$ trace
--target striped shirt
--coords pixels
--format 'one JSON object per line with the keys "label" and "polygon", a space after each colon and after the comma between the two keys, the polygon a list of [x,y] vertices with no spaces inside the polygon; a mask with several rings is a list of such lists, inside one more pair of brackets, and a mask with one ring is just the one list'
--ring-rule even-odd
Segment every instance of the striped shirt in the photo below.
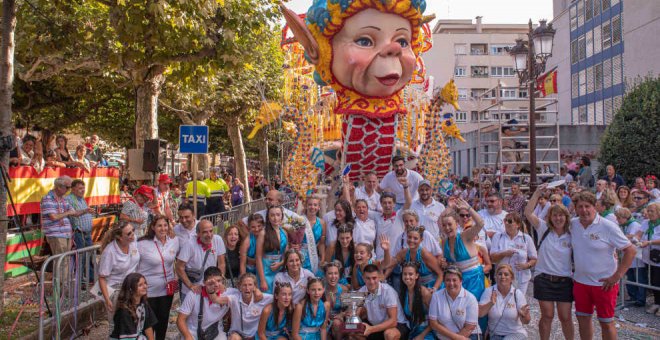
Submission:
{"label": "striped shirt", "polygon": [[40,204],[42,225],[42,230],[45,236],[59,238],[70,238],[72,230],[71,224],[69,218],[65,217],[59,220],[54,220],[50,218],[50,214],[60,214],[72,210],[72,208],[68,201],[63,197],[57,197],[57,196],[52,189],[47,195],[43,197]]}
{"label": "striped shirt", "polygon": [[[92,223],[93,217],[91,213],[85,213],[80,216],[73,216],[69,217],[73,230],[77,229],[82,231],[88,233],[92,231]],[[73,209],[77,211],[87,209],[88,207],[87,203],[84,198],[80,198],[72,194],[66,195],[66,199]]]}

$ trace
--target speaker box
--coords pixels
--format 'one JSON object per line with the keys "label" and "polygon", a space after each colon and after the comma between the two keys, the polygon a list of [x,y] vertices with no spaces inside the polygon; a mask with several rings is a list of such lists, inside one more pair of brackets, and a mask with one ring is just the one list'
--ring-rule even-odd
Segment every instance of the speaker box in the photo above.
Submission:
{"label": "speaker box", "polygon": [[160,139],[153,139],[149,140],[144,140],[144,148],[143,157],[142,170],[148,172],[161,172],[165,171],[167,159],[167,141]]}

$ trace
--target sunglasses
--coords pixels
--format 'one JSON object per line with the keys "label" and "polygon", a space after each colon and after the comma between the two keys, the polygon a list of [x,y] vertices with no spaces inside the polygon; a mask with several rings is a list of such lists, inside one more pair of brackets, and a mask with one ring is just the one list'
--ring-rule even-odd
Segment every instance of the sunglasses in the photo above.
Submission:
{"label": "sunglasses", "polygon": [[642,200],[646,199],[646,197],[642,197],[636,196],[638,197],[633,197],[634,200]]}
{"label": "sunglasses", "polygon": [[552,202],[554,203],[559,201],[555,199],[549,201]]}
{"label": "sunglasses", "polygon": [[459,214],[460,217],[465,218],[471,217],[471,215],[469,214]]}

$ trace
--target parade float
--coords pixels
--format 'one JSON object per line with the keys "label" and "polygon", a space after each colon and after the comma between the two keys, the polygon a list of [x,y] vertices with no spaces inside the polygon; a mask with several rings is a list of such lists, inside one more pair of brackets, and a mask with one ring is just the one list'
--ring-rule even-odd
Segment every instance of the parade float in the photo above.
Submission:
{"label": "parade float", "polygon": [[451,159],[445,141],[445,136],[463,140],[450,112],[441,112],[449,104],[458,110],[457,90],[452,79],[442,88],[434,91],[432,78],[427,77],[423,54],[432,47],[432,35],[428,24],[435,16],[424,16],[425,0],[315,0],[307,13],[299,15],[281,5],[287,24],[282,32],[281,46],[285,55],[284,73],[285,81],[283,98],[277,103],[264,101],[249,138],[253,138],[258,130],[278,120],[288,133],[295,134],[293,151],[285,164],[284,176],[299,196],[304,197],[316,192],[319,186],[329,186],[335,195],[339,193],[340,176],[347,175],[354,181],[373,171],[381,178],[389,171],[392,155],[399,154],[410,160],[406,166],[414,168],[430,181],[436,191],[446,192],[449,184],[446,178],[451,165]]}

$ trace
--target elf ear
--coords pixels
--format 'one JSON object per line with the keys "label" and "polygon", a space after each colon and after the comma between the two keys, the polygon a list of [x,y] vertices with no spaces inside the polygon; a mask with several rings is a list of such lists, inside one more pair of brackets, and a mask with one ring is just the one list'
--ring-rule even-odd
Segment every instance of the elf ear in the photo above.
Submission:
{"label": "elf ear", "polygon": [[319,61],[319,48],[318,44],[309,30],[301,18],[294,12],[286,7],[282,4],[280,4],[280,9],[282,12],[289,27],[297,40],[304,48],[308,57],[312,64],[316,65]]}

